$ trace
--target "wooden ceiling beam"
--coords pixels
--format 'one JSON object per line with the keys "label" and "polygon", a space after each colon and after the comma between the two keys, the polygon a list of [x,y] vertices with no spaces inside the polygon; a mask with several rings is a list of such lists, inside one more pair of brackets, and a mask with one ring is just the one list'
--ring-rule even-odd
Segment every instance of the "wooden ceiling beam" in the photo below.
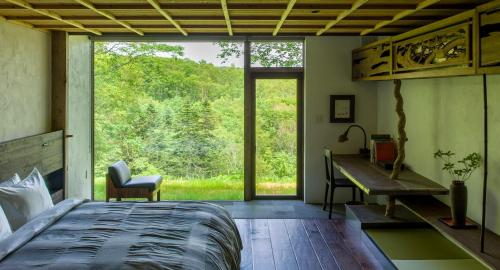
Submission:
{"label": "wooden ceiling beam", "polygon": [[[262,25],[259,24],[255,25],[234,25],[232,29],[272,29],[276,26],[272,24],[266,25]],[[211,25],[203,24],[201,25],[183,25],[183,28],[188,29],[196,28],[201,29],[216,29],[221,30],[227,27],[224,25]],[[133,26],[134,28],[145,29],[153,29],[164,28],[173,29],[176,27],[172,25],[157,24],[155,25],[149,24],[142,25],[138,24]],[[59,24],[45,24],[41,25],[35,25],[32,27],[43,29],[66,29],[71,28],[67,25]],[[314,30],[323,25],[286,25],[280,29],[309,29]],[[360,25],[337,25],[334,29],[357,29],[359,33],[361,30],[366,29],[369,25],[362,24]],[[122,28],[121,26],[113,24],[94,24],[90,25],[85,25],[88,27],[102,29],[115,29]],[[397,25],[392,25],[393,28],[410,30],[413,29],[411,26]]]}
{"label": "wooden ceiling beam", "polygon": [[[181,10],[185,9],[190,10],[220,10],[220,5],[213,3],[186,3],[179,2],[175,3],[158,3],[162,9],[170,10],[172,9]],[[228,10],[246,10],[251,9],[282,10],[286,8],[287,4],[275,3],[228,3]],[[345,10],[350,8],[351,4],[314,3],[310,4],[304,3],[297,3],[294,8],[301,10]],[[416,6],[413,4],[391,3],[389,0],[386,4],[367,3],[358,9],[362,10],[403,10],[412,9]],[[147,4],[125,4],[121,3],[115,4],[99,4],[97,3],[93,5],[98,9],[105,10],[151,10],[154,8]],[[37,4],[33,3],[32,6],[38,9],[46,9],[55,10],[59,9],[66,10],[81,10],[86,8],[79,5],[71,4],[49,3]],[[431,8],[436,9],[463,10],[471,9],[477,6],[473,3],[444,3],[435,5]],[[0,10],[15,10],[20,8],[14,5],[4,4],[0,4]]]}
{"label": "wooden ceiling beam", "polygon": [[280,19],[273,32],[273,36],[276,36],[278,33],[280,29],[296,3],[296,0],[290,0],[286,8],[280,18]]}
{"label": "wooden ceiling beam", "polygon": [[350,9],[345,10],[340,14],[337,16],[335,20],[333,20],[326,24],[326,26],[322,29],[321,29],[315,34],[318,36],[329,30],[331,28],[336,24],[356,10],[368,1],[369,0],[358,0],[354,2],[350,8]]}
{"label": "wooden ceiling beam", "polygon": [[78,3],[95,12],[111,20],[128,29],[133,32],[137,33],[139,35],[143,36],[144,34],[143,32],[135,29],[129,24],[120,20],[116,19],[116,17],[108,12],[106,11],[100,10],[96,8],[93,4],[85,0],[74,0]]}
{"label": "wooden ceiling beam", "polygon": [[152,6],[163,16],[171,23],[185,36],[189,35],[187,33],[167,12],[162,9],[157,1],[158,0],[147,0],[150,4]]}
{"label": "wooden ceiling beam", "polygon": [[434,4],[440,1],[441,0],[425,0],[421,2],[415,7],[415,8],[402,11],[393,16],[392,20],[388,20],[382,21],[376,24],[373,28],[367,29],[361,32],[361,35],[365,35],[377,30],[383,27],[392,23],[400,20],[403,18]]}
{"label": "wooden ceiling beam", "polygon": [[101,32],[91,29],[89,29],[85,27],[81,24],[77,22],[70,20],[63,19],[58,15],[54,13],[47,10],[33,8],[30,4],[24,1],[20,0],[5,0],[8,2],[17,5],[21,7],[37,13],[51,18],[56,20],[73,26],[80,29],[97,35],[101,35]]}
{"label": "wooden ceiling beam", "polygon": [[12,20],[0,15],[0,21],[3,21],[14,24],[28,28],[33,29],[35,29],[34,25],[24,22],[16,20]]}
{"label": "wooden ceiling beam", "polygon": [[226,24],[228,32],[230,36],[233,36],[233,34],[230,17],[229,14],[228,8],[226,0],[220,0],[221,2],[222,9],[223,11],[224,17]]}
{"label": "wooden ceiling beam", "polygon": [[[118,20],[133,21],[146,21],[162,20],[166,19],[162,16],[128,15],[114,17]],[[243,20],[279,20],[281,16],[272,16],[264,15],[258,16],[238,15],[234,15],[230,17],[232,21]],[[213,16],[197,15],[189,16],[170,16],[175,20],[224,20],[224,16]],[[377,15],[373,16],[356,16],[352,15],[342,20],[347,21],[372,20],[376,21],[387,20],[391,20],[394,16],[381,16]],[[400,21],[408,20],[431,21],[442,19],[450,16],[442,15],[426,15],[424,16],[408,16],[400,19]],[[331,16],[299,16],[289,15],[287,18],[288,21],[293,20],[318,21],[322,21],[331,19]],[[44,16],[5,16],[5,18],[13,20],[26,20],[49,21],[54,19]],[[82,21],[89,20],[102,20],[102,16],[74,15],[69,16],[61,16],[61,18],[69,20],[78,20]]]}

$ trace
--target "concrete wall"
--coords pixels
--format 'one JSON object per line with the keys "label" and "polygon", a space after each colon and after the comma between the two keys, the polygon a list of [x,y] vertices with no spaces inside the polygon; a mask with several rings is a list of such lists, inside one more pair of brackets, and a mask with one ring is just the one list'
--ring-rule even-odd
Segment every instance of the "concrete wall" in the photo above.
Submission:
{"label": "concrete wall", "polygon": [[[414,170],[444,186],[448,187],[452,180],[448,174],[441,171],[442,163],[433,158],[433,153],[438,149],[455,151],[459,157],[473,152],[477,152],[484,156],[483,145],[483,111],[482,76],[467,76],[446,78],[402,80],[402,94],[405,102],[404,107],[407,119],[407,127],[408,141],[406,151],[406,163]],[[500,192],[500,152],[497,151],[500,147],[500,75],[492,75],[488,77],[489,97],[489,133],[490,137],[489,156],[489,176],[487,214],[487,227],[500,234]],[[396,135],[397,116],[394,111],[393,82],[378,82],[378,132]],[[483,173],[484,167],[476,171],[466,183],[469,191],[469,197],[468,216],[478,222],[481,218],[481,212]],[[440,196],[441,201],[449,203],[449,196]]]}
{"label": "concrete wall", "polygon": [[[325,172],[323,156],[323,147],[330,147],[337,153],[356,153],[362,145],[363,136],[360,130],[352,129],[349,134],[349,141],[344,143],[337,143],[338,136],[345,131],[349,124],[337,124],[329,123],[329,96],[335,94],[352,94],[356,95],[355,121],[366,129],[368,136],[377,129],[377,97],[376,84],[368,82],[351,82],[351,51],[361,45],[362,39],[358,37],[307,37],[305,41],[305,124],[304,129],[305,133],[304,144],[305,163],[304,170],[304,200],[308,203],[317,203],[322,202],[325,188]],[[338,188],[335,193],[335,202],[344,202],[351,199],[350,189]]]}
{"label": "concrete wall", "polygon": [[68,198],[91,198],[91,95],[91,43],[87,36],[69,36],[69,63],[68,82],[69,86],[68,95],[68,122],[67,133],[74,136],[67,140],[68,154]]}
{"label": "concrete wall", "polygon": [[43,133],[50,131],[51,94],[50,67],[50,34],[37,31],[0,21],[0,142]]}

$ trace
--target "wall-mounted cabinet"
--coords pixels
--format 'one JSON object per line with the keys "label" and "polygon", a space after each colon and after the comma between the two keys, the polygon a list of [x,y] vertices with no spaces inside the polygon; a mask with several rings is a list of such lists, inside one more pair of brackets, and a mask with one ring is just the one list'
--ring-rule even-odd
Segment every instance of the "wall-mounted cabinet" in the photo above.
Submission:
{"label": "wall-mounted cabinet", "polygon": [[478,7],[479,31],[480,56],[479,67],[479,71],[483,73],[500,73],[500,4],[498,2],[489,3],[485,5]]}
{"label": "wall-mounted cabinet", "polygon": [[353,79],[383,79],[388,77],[391,73],[391,46],[390,42],[377,42],[368,47],[364,47],[353,51],[352,60],[352,75]]}
{"label": "wall-mounted cabinet", "polygon": [[465,12],[396,36],[375,42],[354,50],[352,54],[352,80],[382,80],[412,78],[438,77],[468,75],[486,73],[500,73],[500,1],[494,1]]}

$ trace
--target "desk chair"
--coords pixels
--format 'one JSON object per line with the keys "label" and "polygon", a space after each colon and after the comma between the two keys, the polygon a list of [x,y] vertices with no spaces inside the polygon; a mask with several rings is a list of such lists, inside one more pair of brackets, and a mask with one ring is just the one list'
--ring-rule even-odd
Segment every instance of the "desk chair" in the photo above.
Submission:
{"label": "desk chair", "polygon": [[[326,147],[324,151],[324,155],[326,174],[326,186],[325,193],[324,197],[323,210],[326,210],[326,207],[329,189],[331,189],[330,195],[329,212],[329,219],[331,219],[333,202],[334,200],[334,194],[335,188],[339,187],[344,188],[352,188],[352,201],[355,202],[356,198],[356,191],[357,187],[347,178],[337,178],[334,176],[333,155],[331,150]],[[364,199],[364,195],[362,190],[359,190],[360,195],[360,199],[363,203]]]}
{"label": "desk chair", "polygon": [[160,201],[160,189],[162,178],[160,175],[131,177],[130,169],[124,161],[119,161],[109,167],[108,168],[108,173],[106,176],[106,200],[108,203],[110,198],[116,198],[118,202],[123,198],[146,198],[152,202],[155,192],[157,196],[157,201]]}

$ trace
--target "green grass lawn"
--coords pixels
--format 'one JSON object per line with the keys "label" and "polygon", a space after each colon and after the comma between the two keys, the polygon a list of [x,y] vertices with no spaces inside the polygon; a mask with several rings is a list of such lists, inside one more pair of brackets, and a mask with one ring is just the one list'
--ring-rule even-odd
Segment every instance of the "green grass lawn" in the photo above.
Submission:
{"label": "green grass lawn", "polygon": [[[243,200],[243,191],[244,187],[242,179],[226,177],[216,177],[208,179],[171,179],[164,177],[161,188],[161,200]],[[257,189],[260,193],[268,195],[278,194],[283,195],[294,195],[296,191],[296,184],[292,182],[280,180],[282,181],[264,182],[258,182]],[[96,177],[94,184],[94,200],[105,200],[105,177]]]}

